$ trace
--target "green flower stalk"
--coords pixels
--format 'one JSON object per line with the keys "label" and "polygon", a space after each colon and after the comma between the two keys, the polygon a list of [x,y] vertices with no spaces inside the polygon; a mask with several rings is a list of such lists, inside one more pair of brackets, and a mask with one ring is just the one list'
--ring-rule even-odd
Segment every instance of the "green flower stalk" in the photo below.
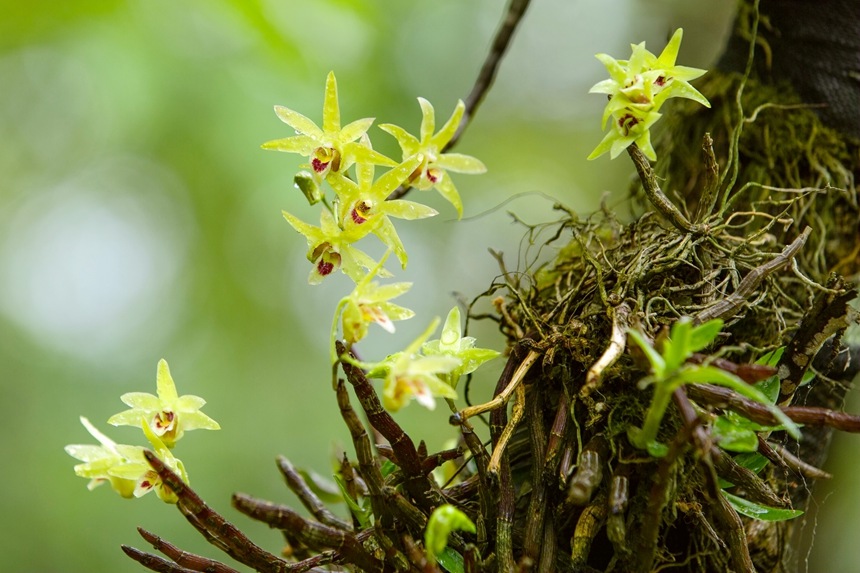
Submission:
{"label": "green flower stalk", "polygon": [[452,115],[438,133],[434,134],[435,126],[435,111],[431,103],[420,96],[418,100],[422,111],[422,120],[420,128],[420,140],[407,132],[401,127],[391,124],[382,124],[378,127],[396,138],[401,148],[404,159],[420,155],[422,160],[419,166],[411,174],[406,183],[420,190],[437,189],[442,196],[456,208],[458,217],[462,217],[463,208],[460,196],[448,173],[453,172],[471,174],[480,174],[486,172],[486,167],[479,159],[463,154],[442,152],[457,132],[465,109],[465,104],[459,99]]}
{"label": "green flower stalk", "polygon": [[332,71],[327,76],[324,98],[322,128],[300,113],[282,106],[275,106],[275,111],[279,118],[295,130],[297,135],[291,137],[269,141],[262,145],[263,149],[299,154],[310,159],[308,167],[312,169],[314,176],[320,180],[324,179],[331,173],[343,173],[354,163],[358,162],[394,166],[394,161],[356,141],[362,137],[373,123],[373,118],[359,119],[341,128],[341,123],[336,78]]}
{"label": "green flower stalk", "polygon": [[709,101],[688,82],[704,74],[707,70],[675,65],[684,31],[678,28],[660,55],[656,56],[645,48],[645,43],[631,45],[632,53],[629,60],[617,60],[606,54],[595,55],[607,68],[610,78],[594,85],[588,92],[607,94],[609,100],[603,114],[602,123],[605,129],[609,121],[609,131],[601,142],[587,158],[592,160],[608,152],[613,159],[633,143],[640,147],[645,155],[652,161],[656,160],[656,154],[651,143],[650,128],[661,116],[659,110],[666,100],[677,97],[691,99],[709,108]]}
{"label": "green flower stalk", "polygon": [[158,362],[157,375],[157,396],[148,393],[138,392],[127,393],[121,396],[121,400],[132,408],[111,417],[107,423],[117,426],[123,425],[141,427],[146,431],[151,430],[168,448],[172,448],[185,432],[196,429],[219,430],[219,424],[199,410],[206,403],[203,398],[193,395],[179,396],[166,361],[162,359]]}

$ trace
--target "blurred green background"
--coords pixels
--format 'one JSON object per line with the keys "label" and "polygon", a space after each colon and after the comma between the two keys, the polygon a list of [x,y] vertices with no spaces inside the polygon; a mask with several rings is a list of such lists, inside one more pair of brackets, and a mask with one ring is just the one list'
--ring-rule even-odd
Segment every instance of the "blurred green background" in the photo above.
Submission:
{"label": "blurred green background", "polygon": [[[0,570],[13,572],[66,572],[142,570],[120,553],[120,543],[146,547],[134,530],[139,524],[192,551],[218,557],[174,509],[151,497],[123,501],[106,487],[88,493],[63,445],[93,442],[77,420],[83,414],[119,442],[143,443],[134,429],[107,427],[105,419],[124,408],[118,395],[131,391],[153,392],[157,359],[167,358],[180,392],[205,396],[205,411],[221,423],[223,431],[191,433],[177,448],[199,493],[271,551],[280,549],[279,535],[242,517],[228,507],[234,490],[294,504],[273,463],[277,453],[328,476],[334,452],[349,443],[330,390],[325,347],[333,306],[351,287],[342,275],[315,289],[308,285],[304,241],[280,216],[283,208],[313,223],[317,215],[291,186],[299,157],[259,150],[260,142],[292,134],[271,109],[283,104],[319,121],[326,72],[337,72],[344,121],[370,116],[416,131],[421,118],[415,96],[427,97],[444,119],[470,88],[505,5],[500,0],[416,2],[324,0],[297,2],[272,0],[0,1],[0,358],[0,381],[6,414],[0,420],[5,485],[0,496]],[[512,224],[508,209],[530,223],[553,220],[551,195],[582,212],[595,209],[604,191],[612,202],[622,198],[632,167],[583,159],[600,139],[600,98],[585,93],[604,73],[593,53],[625,54],[628,42],[646,40],[656,52],[674,27],[686,28],[682,63],[706,68],[720,50],[732,2],[536,0],[513,44],[495,85],[457,150],[481,158],[490,169],[487,175],[457,177],[468,220],[454,224],[454,211],[434,194],[416,196],[441,211],[434,220],[397,225],[413,263],[397,277],[417,284],[401,301],[419,314],[398,328],[403,345],[454,304],[456,292],[469,298],[484,290],[499,271],[487,248],[502,249],[513,267],[523,228]],[[847,524],[858,504],[849,487],[852,439],[837,442],[836,493],[816,497],[823,508],[809,570],[859,570],[860,551]],[[397,419],[436,449],[455,434],[444,429],[444,411],[427,412],[414,405],[397,414]],[[361,348],[370,359],[398,349],[378,331]],[[487,396],[500,363],[473,382],[473,398]],[[490,325],[477,325],[480,346],[500,347],[501,339]],[[374,127],[370,133],[378,150],[398,154],[392,139]]]}

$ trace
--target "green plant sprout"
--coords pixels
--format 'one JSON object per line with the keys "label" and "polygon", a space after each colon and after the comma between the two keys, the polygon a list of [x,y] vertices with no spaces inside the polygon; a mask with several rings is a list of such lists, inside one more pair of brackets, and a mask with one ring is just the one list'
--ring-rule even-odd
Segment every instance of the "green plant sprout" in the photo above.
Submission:
{"label": "green plant sprout", "polygon": [[[124,394],[120,399],[132,408],[111,417],[108,422],[115,426],[128,425],[141,428],[157,457],[168,467],[179,475],[184,482],[188,483],[188,476],[182,462],[172,454],[171,450],[186,431],[197,429],[220,430],[219,424],[198,410],[206,403],[201,397],[190,395],[178,396],[167,362],[163,359],[158,362],[157,375],[157,396],[146,393],[136,392]],[[69,445],[64,449],[68,454],[84,463],[74,466],[76,475],[91,479],[87,488],[91,490],[104,483],[109,483],[114,490],[123,497],[140,497],[153,490],[162,501],[175,504],[178,499],[170,488],[164,486],[160,477],[145,460],[143,447],[116,443],[94,427],[87,418],[81,417],[81,423],[100,445]]]}
{"label": "green plant sprout", "polygon": [[451,534],[456,531],[465,531],[472,534],[476,534],[476,526],[466,514],[451,504],[443,504],[436,508],[429,517],[425,531],[425,550],[427,558],[431,563],[440,562],[447,571],[463,571],[462,555],[448,548],[448,540]]}
{"label": "green plant sprout", "polygon": [[651,143],[650,127],[663,115],[658,112],[666,100],[677,97],[691,99],[709,108],[709,101],[688,82],[704,74],[707,70],[675,65],[684,31],[678,28],[658,58],[645,48],[645,42],[631,44],[632,52],[629,60],[618,60],[606,54],[597,54],[596,58],[603,63],[611,78],[599,82],[590,88],[589,93],[607,94],[609,100],[603,112],[602,124],[605,129],[609,121],[609,131],[587,159],[593,160],[608,152],[612,160],[633,143],[637,144],[649,160],[656,161],[656,154]]}
{"label": "green plant sprout", "polygon": [[735,375],[710,365],[687,363],[687,359],[694,353],[705,348],[714,341],[722,328],[723,322],[717,318],[694,327],[690,318],[684,317],[673,323],[669,338],[664,341],[660,353],[639,331],[628,329],[629,336],[642,350],[650,364],[651,373],[639,382],[639,387],[643,389],[654,384],[654,394],[642,428],[632,427],[628,429],[628,437],[634,446],[648,451],[652,456],[659,457],[665,455],[667,447],[657,441],[658,430],[674,391],[685,384],[694,383],[709,383],[726,387],[745,397],[764,404],[790,435],[796,438],[800,437],[799,428],[781,410],[769,401],[767,396],[759,389],[749,385]]}

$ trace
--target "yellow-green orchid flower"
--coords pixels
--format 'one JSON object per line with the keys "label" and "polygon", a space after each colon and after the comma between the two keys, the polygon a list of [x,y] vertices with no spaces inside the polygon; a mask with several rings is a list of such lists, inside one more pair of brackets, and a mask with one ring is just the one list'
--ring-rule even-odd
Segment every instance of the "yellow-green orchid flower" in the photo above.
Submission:
{"label": "yellow-green orchid flower", "polygon": [[[314,264],[308,279],[310,284],[319,284],[327,276],[340,269],[356,283],[360,282],[365,275],[364,269],[372,269],[377,263],[367,254],[351,245],[372,231],[371,227],[352,226],[348,232],[338,226],[332,214],[326,209],[321,210],[321,223],[319,227],[307,224],[288,212],[283,211],[283,216],[294,229],[305,237],[309,248],[306,258]],[[378,273],[380,277],[388,277],[392,275],[381,268]]]}
{"label": "yellow-green orchid flower", "polygon": [[598,82],[588,92],[607,94],[609,99],[603,114],[602,123],[604,127],[611,120],[610,131],[587,159],[594,159],[607,152],[614,158],[630,145],[635,142],[650,160],[656,160],[656,155],[651,145],[649,129],[662,115],[657,112],[666,100],[676,97],[691,99],[709,108],[709,101],[688,82],[704,74],[707,70],[675,65],[683,34],[683,30],[678,28],[659,57],[647,50],[644,42],[631,45],[632,53],[629,60],[617,60],[606,54],[596,54],[597,59],[603,63],[610,75],[609,79]]}
{"label": "yellow-green orchid flower", "polygon": [[418,167],[410,176],[407,183],[420,190],[437,189],[443,197],[457,209],[458,217],[462,217],[463,206],[459,194],[448,174],[449,171],[458,173],[477,174],[486,172],[486,167],[480,160],[467,155],[441,152],[454,136],[461,122],[465,107],[463,102],[459,100],[452,115],[438,133],[434,134],[435,126],[435,111],[431,103],[420,96],[418,100],[422,111],[422,120],[420,128],[420,140],[407,132],[401,127],[391,124],[382,124],[378,127],[396,138],[401,148],[404,159],[418,155],[424,158]]}
{"label": "yellow-green orchid flower", "polygon": [[389,217],[393,217],[411,220],[424,218],[436,215],[437,211],[427,206],[407,200],[387,200],[388,196],[416,169],[423,159],[421,154],[409,157],[374,181],[375,169],[371,163],[361,163],[356,165],[356,182],[340,174],[333,174],[328,180],[338,197],[338,220],[345,236],[352,237],[360,237],[372,232],[390,249],[396,254],[403,268],[406,268],[408,258],[404,247]]}
{"label": "yellow-green orchid flower", "polygon": [[432,356],[421,356],[418,351],[422,345],[438,326],[440,320],[436,318],[425,332],[409,345],[406,350],[391,355],[371,368],[366,376],[373,378],[383,378],[383,404],[389,411],[397,411],[413,399],[430,410],[435,408],[435,396],[456,399],[457,395],[455,390],[439,376],[449,373],[461,364],[461,360],[453,356],[442,355]]}
{"label": "yellow-green orchid flower", "polygon": [[412,283],[404,282],[382,285],[372,280],[378,270],[382,267],[388,255],[388,252],[377,265],[360,281],[356,285],[352,293],[343,299],[340,304],[343,309],[341,316],[342,326],[345,341],[351,344],[357,342],[365,337],[370,323],[375,323],[390,333],[396,332],[393,321],[403,320],[411,318],[416,314],[411,310],[388,301],[403,294],[411,288]]}
{"label": "yellow-green orchid flower", "polygon": [[461,376],[469,374],[473,372],[484,363],[499,356],[499,352],[491,349],[475,348],[475,338],[462,336],[461,320],[459,308],[454,306],[448,314],[439,339],[429,341],[423,344],[422,351],[425,356],[451,356],[460,360],[460,365],[449,372],[440,375],[439,377],[455,389]]}
{"label": "yellow-green orchid flower", "polygon": [[157,373],[157,396],[148,393],[138,392],[127,393],[121,396],[121,400],[132,408],[112,416],[107,422],[115,426],[124,425],[142,427],[146,433],[147,427],[165,443],[171,449],[186,431],[198,429],[220,430],[219,424],[199,410],[206,403],[203,398],[193,395],[179,396],[166,361],[162,359],[158,362]]}
{"label": "yellow-green orchid flower", "polygon": [[109,483],[113,489],[123,497],[128,498],[133,496],[135,488],[136,480],[123,478],[112,475],[111,470],[116,467],[127,463],[132,459],[142,456],[142,447],[117,444],[94,427],[86,417],[80,417],[81,423],[101,445],[81,444],[66,445],[65,451],[71,456],[83,462],[74,467],[75,474],[80,477],[89,478],[88,489],[92,490],[105,483]]}
{"label": "yellow-green orchid flower", "polygon": [[324,99],[322,128],[300,113],[282,106],[275,106],[275,111],[279,118],[295,130],[297,135],[291,137],[269,141],[262,145],[262,149],[267,149],[299,154],[310,159],[310,166],[317,178],[324,179],[331,173],[343,173],[354,163],[372,163],[389,166],[395,165],[394,161],[356,141],[369,129],[375,119],[367,118],[357,120],[341,128],[340,114],[335,74],[331,71],[327,76]]}
{"label": "yellow-green orchid flower", "polygon": [[[143,454],[143,448],[138,448],[126,463],[114,466],[109,470],[109,474],[113,477],[129,481],[134,484],[133,496],[137,498],[144,496],[151,491],[155,491],[157,496],[166,503],[175,503],[179,500],[176,495],[170,488],[166,487],[158,473],[152,469]],[[155,449],[155,453],[164,464],[178,475],[184,483],[189,483],[188,476],[183,463],[173,455],[167,446],[143,419],[141,425],[146,436]]]}

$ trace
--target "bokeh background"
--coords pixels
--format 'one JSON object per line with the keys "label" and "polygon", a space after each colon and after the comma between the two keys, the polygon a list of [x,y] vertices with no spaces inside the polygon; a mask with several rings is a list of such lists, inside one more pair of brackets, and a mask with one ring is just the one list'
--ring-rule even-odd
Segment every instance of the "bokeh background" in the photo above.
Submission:
{"label": "bokeh background", "polygon": [[[313,223],[317,216],[291,184],[299,157],[260,150],[260,142],[292,134],[271,110],[274,104],[287,105],[319,122],[326,72],[337,72],[344,121],[370,116],[416,131],[421,118],[415,96],[428,97],[443,120],[469,91],[505,4],[500,0],[413,2],[326,0],[299,2],[284,0],[99,0],[1,2],[0,21],[0,383],[3,486],[0,490],[0,570],[12,572],[88,572],[140,570],[118,548],[123,543],[146,547],[134,530],[141,525],[190,550],[217,556],[175,510],[154,498],[122,500],[106,487],[88,493],[62,446],[93,441],[77,421],[84,414],[118,442],[142,443],[139,431],[106,426],[105,419],[124,408],[118,395],[131,391],[153,391],[157,359],[167,358],[180,392],[201,395],[209,401],[204,410],[222,424],[222,431],[190,433],[177,448],[199,493],[270,550],[280,549],[279,535],[240,516],[229,507],[229,494],[239,491],[293,504],[273,462],[277,454],[329,476],[334,453],[349,443],[331,393],[326,353],[331,311],[351,286],[342,276],[310,288],[304,241],[280,216],[283,208]],[[466,220],[455,224],[453,209],[434,194],[415,196],[441,211],[434,220],[397,225],[411,257],[411,266],[397,277],[416,282],[414,290],[400,300],[419,314],[398,328],[399,339],[376,333],[361,348],[370,359],[398,349],[462,297],[471,298],[485,289],[499,271],[487,248],[502,250],[513,267],[524,228],[513,224],[509,210],[531,224],[553,220],[553,196],[581,213],[595,209],[605,192],[610,203],[621,200],[633,167],[583,159],[600,139],[600,98],[585,93],[604,73],[593,53],[625,54],[628,42],[646,40],[656,52],[676,26],[686,28],[682,63],[707,68],[719,51],[733,10],[731,0],[702,3],[648,0],[536,0],[516,37],[495,85],[457,150],[483,159],[490,172],[456,179],[465,203]],[[851,466],[857,438],[837,440],[833,483],[818,491],[817,542],[807,563],[810,571],[860,571],[860,548],[852,538],[857,502]],[[414,405],[396,414],[401,422],[436,449],[455,434],[444,429],[445,411],[427,412]],[[501,339],[490,324],[475,327],[481,346],[500,347]],[[475,398],[488,394],[498,363],[472,384]],[[375,127],[370,131],[376,148],[396,156],[394,141]]]}

